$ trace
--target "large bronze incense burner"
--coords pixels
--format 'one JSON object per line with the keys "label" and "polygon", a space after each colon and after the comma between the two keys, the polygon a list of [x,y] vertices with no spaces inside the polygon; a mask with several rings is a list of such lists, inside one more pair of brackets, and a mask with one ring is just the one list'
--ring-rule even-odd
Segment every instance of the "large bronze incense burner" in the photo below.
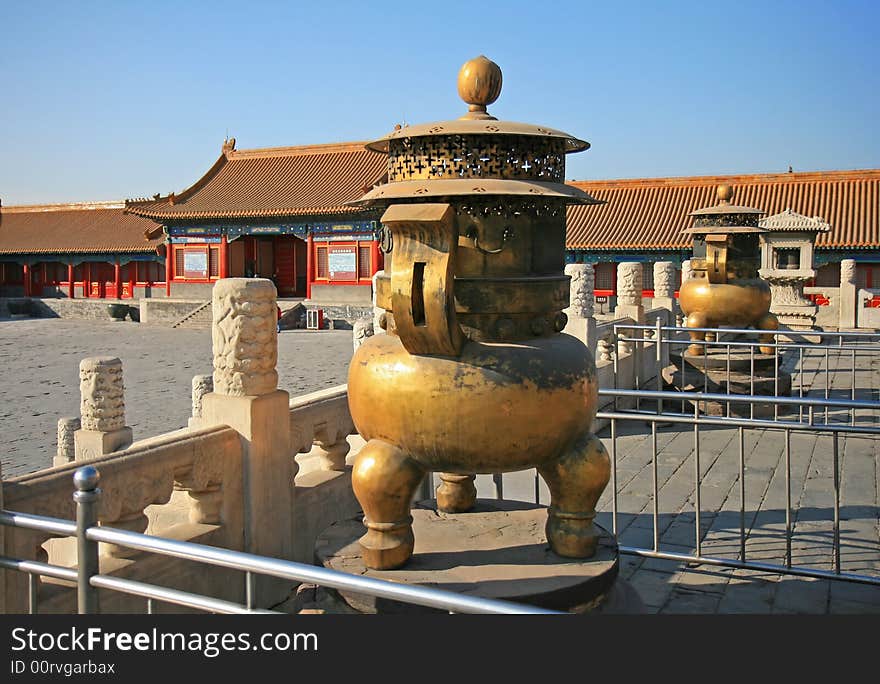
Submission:
{"label": "large bronze incense burner", "polygon": [[440,471],[442,483],[436,494],[440,511],[467,512],[475,503],[474,474],[507,472],[536,467],[552,491],[546,531],[552,550],[563,557],[588,558],[595,552],[599,532],[593,524],[596,503],[611,474],[606,450],[588,430],[596,411],[597,387],[594,360],[582,341],[563,333],[569,299],[569,277],[564,274],[566,205],[596,203],[588,194],[564,184],[565,154],[588,149],[588,143],[553,129],[497,120],[485,110],[501,93],[501,70],[484,56],[466,63],[459,75],[459,93],[470,106],[467,114],[457,120],[401,128],[366,147],[388,155],[388,183],[369,191],[356,203],[386,208],[381,221],[390,233],[384,278],[377,279],[377,297],[387,334],[376,334],[359,347],[351,363],[348,378],[350,410],[358,431],[368,441],[354,464],[352,485],[365,514],[366,533],[360,541],[366,566],[377,570],[401,567],[413,553],[411,501],[427,471]]}
{"label": "large bronze incense burner", "polygon": [[[779,327],[776,317],[770,313],[771,293],[767,283],[759,278],[760,254],[759,235],[765,231],[759,226],[760,209],[731,205],[732,188],[722,185],[717,189],[718,205],[694,211],[691,215],[695,217],[694,226],[685,231],[693,236],[692,278],[681,285],[679,302],[683,312],[687,315],[686,326],[690,328],[722,327],[753,327],[763,330],[775,330]],[[687,350],[692,355],[702,355],[706,353],[705,345],[694,343]],[[705,341],[707,333],[696,331],[689,333],[693,342]],[[758,337],[761,343],[773,343],[774,335],[769,334]],[[773,347],[761,347],[760,351],[765,354],[773,354]]]}

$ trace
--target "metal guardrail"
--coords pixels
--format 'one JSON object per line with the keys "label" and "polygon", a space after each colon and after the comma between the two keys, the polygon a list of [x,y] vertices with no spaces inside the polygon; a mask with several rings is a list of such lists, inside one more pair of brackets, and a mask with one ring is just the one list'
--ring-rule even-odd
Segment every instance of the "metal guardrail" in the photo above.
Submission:
{"label": "metal guardrail", "polygon": [[[77,568],[73,569],[29,560],[0,556],[0,568],[29,573],[29,611],[36,614],[38,605],[36,577],[44,576],[76,583],[78,611],[82,615],[99,613],[97,589],[101,588],[147,598],[147,611],[152,612],[153,601],[159,601],[219,613],[276,613],[254,607],[254,580],[256,576],[267,576],[307,583],[458,613],[509,614],[560,614],[556,611],[511,602],[474,597],[447,591],[348,574],[311,565],[110,528],[97,525],[97,509],[100,495],[98,470],[90,465],[77,470],[74,476],[77,522],[30,514],[0,511],[0,525],[44,532],[63,537],[75,537],[77,541]],[[142,582],[99,574],[97,545],[101,542],[145,552],[243,571],[245,575],[246,604],[241,604]]]}
{"label": "metal guardrail", "polygon": [[[619,421],[637,421],[650,424],[651,433],[652,507],[652,548],[620,547],[621,552],[639,556],[811,577],[880,585],[880,577],[845,572],[841,566],[840,509],[841,482],[839,436],[880,436],[880,402],[857,400],[856,361],[859,355],[880,353],[880,333],[768,330],[733,328],[694,328],[661,325],[658,320],[654,325],[614,324],[615,335],[619,341],[633,344],[635,353],[644,353],[643,347],[653,343],[657,364],[657,390],[607,388],[599,391],[599,396],[613,398],[613,410],[599,411],[596,417],[610,422],[612,473],[612,529],[618,531],[617,450]],[[790,438],[793,431],[830,434],[833,476],[832,571],[795,565],[792,561],[792,458]],[[785,523],[785,554],[781,564],[754,561],[747,557],[744,431],[748,429],[783,431],[786,500]],[[705,426],[735,428],[738,432],[739,519],[739,554],[737,558],[705,557],[702,552],[701,451],[700,429]],[[694,554],[664,552],[660,546],[657,429],[659,424],[691,425],[694,433]],[[750,395],[706,392],[706,373],[703,382],[705,391],[664,391],[660,368],[663,347],[692,345],[725,350],[727,354],[726,373],[729,388],[731,351],[747,349],[750,357]],[[772,347],[774,357],[774,394],[779,395],[780,359],[790,361],[795,352],[798,372],[797,396],[754,396],[755,347]],[[848,399],[831,398],[831,353],[850,362]],[[804,355],[818,355],[820,362],[815,374],[824,376],[824,383],[815,389],[825,396],[809,396],[804,381]],[[728,338],[719,341],[719,335],[775,335],[773,343]],[[712,416],[699,413],[706,401],[726,407],[725,415]],[[780,340],[778,336],[822,336],[819,344]],[[755,418],[755,405],[773,405],[773,419]],[[749,417],[731,416],[731,406],[749,404]],[[856,411],[871,414],[874,425],[856,425]],[[691,332],[712,333],[713,340],[694,340],[684,334]],[[849,414],[846,422],[830,420],[832,410],[844,410]],[[779,408],[796,408],[798,414],[780,419]],[[620,402],[625,399],[636,406],[632,409],[620,409]],[[679,402],[682,408],[679,413],[666,410]],[[687,363],[682,363],[682,385],[686,387],[685,376]],[[688,403],[693,407],[693,412],[684,410]],[[653,408],[641,409],[646,401]],[[645,331],[652,331],[652,337],[644,337]],[[824,411],[824,422],[818,421]]]}

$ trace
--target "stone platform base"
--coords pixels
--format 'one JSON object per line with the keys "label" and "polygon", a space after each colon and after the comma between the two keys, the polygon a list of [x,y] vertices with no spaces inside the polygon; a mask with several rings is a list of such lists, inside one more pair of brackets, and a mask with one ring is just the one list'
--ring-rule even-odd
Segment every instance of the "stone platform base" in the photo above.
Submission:
{"label": "stone platform base", "polygon": [[[663,371],[665,382],[684,392],[700,392],[762,396],[791,396],[791,375],[786,371],[778,370],[774,355],[731,350],[729,361],[726,348],[710,348],[706,355],[693,355],[688,352],[669,355],[672,365]],[[764,418],[783,414],[791,407],[775,406],[765,403],[732,402],[729,406],[729,414],[733,416]],[[689,401],[703,413],[718,416],[729,415],[727,402],[704,401]],[[780,357],[779,366],[783,363]]]}
{"label": "stone platform base", "polygon": [[[613,536],[603,529],[597,553],[592,559],[580,560],[560,557],[550,550],[544,531],[547,515],[547,508],[522,502],[479,500],[473,511],[460,514],[446,514],[437,511],[435,501],[420,502],[412,511],[415,540],[415,553],[404,569],[383,571],[369,570],[364,565],[358,540],[366,531],[360,518],[337,522],[323,532],[316,541],[316,561],[326,567],[348,573],[447,590],[485,598],[501,599],[572,612],[641,612],[643,607],[636,593],[618,579],[618,548]],[[360,613],[444,612],[434,609],[345,592],[338,592],[338,598]]]}

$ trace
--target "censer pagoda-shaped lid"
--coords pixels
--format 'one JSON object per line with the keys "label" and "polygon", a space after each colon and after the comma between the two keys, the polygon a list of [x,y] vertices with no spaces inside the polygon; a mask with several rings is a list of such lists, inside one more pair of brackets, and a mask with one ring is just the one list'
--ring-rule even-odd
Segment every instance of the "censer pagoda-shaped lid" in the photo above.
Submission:
{"label": "censer pagoda-shaped lid", "polygon": [[498,120],[487,112],[487,107],[499,98],[502,82],[501,68],[486,57],[480,56],[464,64],[458,75],[458,93],[469,106],[468,112],[459,119],[396,128],[393,132],[365,146],[369,150],[388,155],[388,182],[374,188],[349,205],[364,206],[408,199],[450,197],[466,195],[508,195],[563,200],[565,204],[602,204],[584,191],[564,184],[565,154],[587,150],[590,144],[564,132],[540,126]]}
{"label": "censer pagoda-shaped lid", "polygon": [[715,191],[719,202],[716,206],[698,209],[688,215],[695,217],[693,226],[681,232],[687,234],[701,234],[760,233],[768,232],[759,226],[759,217],[766,212],[758,209],[730,204],[734,191],[729,185],[719,185]]}

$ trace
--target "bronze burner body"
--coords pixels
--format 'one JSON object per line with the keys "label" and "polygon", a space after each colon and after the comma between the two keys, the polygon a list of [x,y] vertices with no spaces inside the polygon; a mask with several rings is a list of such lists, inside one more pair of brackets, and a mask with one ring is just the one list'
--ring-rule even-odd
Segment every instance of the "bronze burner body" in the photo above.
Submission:
{"label": "bronze burner body", "polygon": [[404,565],[414,551],[410,507],[416,489],[429,470],[441,472],[437,498],[439,510],[462,513],[475,505],[474,473],[503,473],[537,467],[553,495],[546,530],[551,549],[563,556],[582,558],[594,555],[599,534],[593,525],[596,504],[610,477],[609,458],[600,441],[588,431],[596,411],[597,387],[594,360],[583,342],[563,333],[569,299],[569,277],[564,275],[565,205],[596,203],[588,194],[563,184],[565,153],[586,149],[588,144],[559,131],[493,119],[485,109],[500,93],[501,71],[483,56],[462,67],[458,88],[471,110],[459,120],[402,128],[367,147],[388,154],[388,183],[372,189],[356,204],[386,207],[382,220],[390,246],[383,277],[377,278],[377,305],[384,309],[383,326],[388,334],[376,334],[359,347],[351,363],[348,382],[351,413],[359,433],[368,441],[354,464],[352,484],[364,512],[367,532],[360,541],[367,567],[386,570]]}
{"label": "bronze burner body", "polygon": [[[695,216],[694,226],[686,231],[693,235],[693,277],[681,285],[678,302],[686,316],[687,328],[701,328],[726,326],[741,327],[753,326],[758,329],[775,330],[779,327],[777,318],[769,312],[771,304],[771,289],[758,275],[760,255],[759,236],[764,230],[759,227],[758,218],[763,212],[756,209],[731,205],[732,189],[723,185],[718,187],[717,195],[721,203],[716,206],[695,211],[690,215]],[[705,345],[695,343],[707,340],[705,332],[694,331],[689,334],[694,343],[687,348],[691,355],[702,355],[706,353]],[[773,343],[774,335],[759,335],[759,342]],[[763,345],[759,351],[771,355],[775,348]]]}

